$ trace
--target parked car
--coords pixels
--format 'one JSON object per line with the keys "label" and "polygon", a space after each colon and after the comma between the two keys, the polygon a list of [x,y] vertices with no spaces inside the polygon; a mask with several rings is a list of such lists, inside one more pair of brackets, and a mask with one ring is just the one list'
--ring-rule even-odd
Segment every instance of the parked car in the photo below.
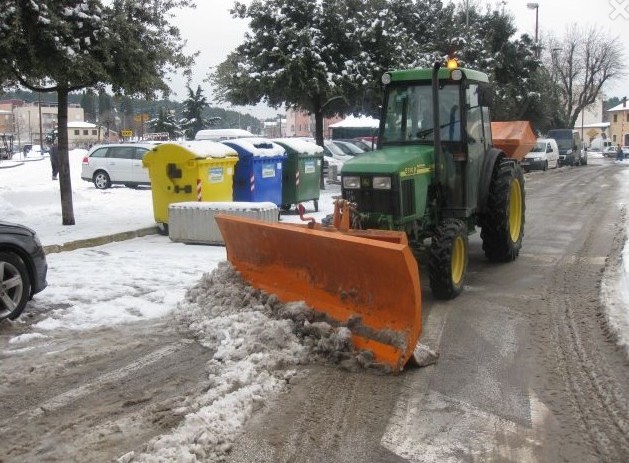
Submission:
{"label": "parked car", "polygon": [[340,161],[346,161],[354,158],[354,155],[349,155],[344,152],[338,145],[329,140],[324,140],[324,155],[327,156],[332,157]]}
{"label": "parked car", "polygon": [[[603,156],[615,159],[617,158],[617,146],[608,146],[610,147],[606,147],[603,151]],[[624,159],[629,159],[629,146],[621,146],[624,155]]]}
{"label": "parked car", "polygon": [[365,151],[354,144],[349,142],[338,140],[332,140],[332,142],[338,146],[346,154],[352,156],[356,156],[365,152]]}
{"label": "parked car", "polygon": [[527,172],[531,170],[546,170],[549,168],[557,168],[559,165],[559,149],[556,140],[552,139],[538,139],[532,150],[522,159],[521,164],[522,168]]}
{"label": "parked car", "polygon": [[47,285],[46,277],[47,273],[47,261],[41,243],[33,230],[22,225],[0,221],[0,320],[7,319],[15,320],[22,312],[28,301],[37,293],[41,292]]}
{"label": "parked car", "polygon": [[373,149],[371,144],[372,143],[367,141],[359,139],[343,139],[334,141],[341,141],[353,144],[365,152],[374,150]]}
{"label": "parked car", "polygon": [[98,145],[93,147],[83,159],[82,164],[81,178],[86,181],[93,182],[97,189],[106,189],[115,184],[122,184],[128,187],[136,187],[140,185],[151,185],[148,170],[143,167],[142,162],[143,156],[150,150],[154,148],[155,144],[145,143],[116,143],[118,144]]}

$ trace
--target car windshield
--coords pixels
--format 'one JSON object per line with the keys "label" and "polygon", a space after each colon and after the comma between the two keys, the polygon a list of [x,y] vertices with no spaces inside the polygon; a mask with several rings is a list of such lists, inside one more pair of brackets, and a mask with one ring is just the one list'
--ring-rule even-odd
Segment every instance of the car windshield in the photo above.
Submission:
{"label": "car windshield", "polygon": [[568,150],[573,148],[573,132],[570,130],[561,130],[551,130],[547,133],[549,138],[554,138],[558,144],[558,148],[562,150]]}
{"label": "car windshield", "polygon": [[[432,85],[408,85],[392,86],[389,90],[386,103],[386,112],[384,116],[384,131],[382,139],[382,144],[413,141],[418,142],[432,142],[434,138],[434,126],[432,94]],[[441,141],[461,141],[460,123],[459,85],[445,85],[439,90]]]}
{"label": "car windshield", "polygon": [[532,152],[545,152],[546,150],[546,143],[544,143],[538,142],[531,151]]}
{"label": "car windshield", "polygon": [[331,154],[341,155],[342,156],[346,154],[335,144],[330,142],[326,142],[324,148],[328,150]]}

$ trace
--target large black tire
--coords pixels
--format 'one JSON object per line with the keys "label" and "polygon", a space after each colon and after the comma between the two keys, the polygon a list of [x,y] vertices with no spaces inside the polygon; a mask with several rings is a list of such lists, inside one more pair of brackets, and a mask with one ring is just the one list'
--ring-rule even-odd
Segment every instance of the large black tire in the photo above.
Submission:
{"label": "large black tire", "polygon": [[480,220],[481,230],[481,237],[485,254],[489,260],[500,262],[506,262],[514,260],[518,257],[522,243],[525,218],[525,200],[524,179],[521,169],[515,161],[507,159],[501,159],[496,164],[493,174],[488,196],[487,209]]}
{"label": "large black tire", "polygon": [[432,237],[429,255],[429,272],[430,284],[433,295],[439,299],[453,299],[461,293],[464,285],[468,261],[468,240],[466,224],[459,220],[447,220],[437,227]]}
{"label": "large black tire", "polygon": [[13,320],[17,318],[22,312],[30,296],[31,286],[30,277],[27,269],[21,258],[12,252],[0,252],[0,321],[7,318]]}

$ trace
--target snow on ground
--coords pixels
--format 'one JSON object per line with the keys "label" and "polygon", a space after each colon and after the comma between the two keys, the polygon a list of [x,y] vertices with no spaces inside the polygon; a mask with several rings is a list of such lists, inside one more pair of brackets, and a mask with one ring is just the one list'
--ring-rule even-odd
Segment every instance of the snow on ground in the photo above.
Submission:
{"label": "snow on ground", "polygon": [[[215,351],[214,358],[206,367],[208,376],[214,387],[201,397],[191,398],[186,417],[180,427],[148,444],[145,453],[121,455],[120,461],[217,461],[221,459],[254,409],[284,388],[295,374],[294,366],[326,358],[352,369],[371,360],[349,353],[349,331],[318,322],[300,304],[285,306],[243,285],[225,261],[225,247],[175,243],[160,234],[121,242],[47,255],[49,286],[29,303],[24,313],[39,315],[28,331],[8,341],[12,349],[28,350],[30,345],[53,336],[56,329],[87,330],[101,326],[141,321],[166,316],[173,317],[180,329]],[[103,191],[80,179],[81,162],[86,150],[74,150],[69,154],[76,226],[61,226],[59,183],[52,180],[48,157],[0,162],[0,219],[24,224],[34,229],[45,246],[154,226],[151,189],[116,187]],[[307,213],[319,219],[332,212],[332,196],[339,193],[339,185],[328,185],[319,199],[320,212]],[[282,215],[282,221],[298,222],[298,215]],[[29,316],[23,315],[19,320],[9,323],[26,324]],[[306,210],[313,211],[313,202],[305,202]]]}
{"label": "snow on ground", "polygon": [[[10,345],[27,349],[29,344],[50,336],[60,327],[83,331],[100,326],[141,321],[166,316],[173,317],[178,328],[216,352],[206,367],[212,386],[203,396],[191,398],[186,417],[178,428],[151,441],[143,452],[124,454],[118,461],[221,461],[252,412],[291,382],[298,365],[324,359],[352,368],[370,361],[348,353],[348,333],[312,319],[307,309],[299,304],[286,306],[242,284],[226,263],[224,247],[174,243],[164,236],[153,235],[118,243],[48,255],[48,287],[27,306],[25,313],[40,313],[40,320],[30,327],[31,331],[10,340]],[[44,245],[58,244],[154,226],[151,189],[116,187],[103,191],[80,179],[81,162],[85,150],[73,150],[70,154],[75,226],[62,226],[58,181],[52,181],[49,159],[0,161],[0,219],[22,223],[37,231]],[[619,343],[629,350],[629,245],[625,245],[622,263],[606,273],[601,297],[609,310],[610,323],[619,337]],[[320,219],[332,211],[332,196],[339,193],[339,185],[328,185],[319,200],[320,212],[307,214]],[[296,215],[282,215],[282,221],[300,221]],[[26,323],[24,316],[13,323]],[[620,175],[629,177],[629,168]],[[305,205],[312,212],[312,202]]]}

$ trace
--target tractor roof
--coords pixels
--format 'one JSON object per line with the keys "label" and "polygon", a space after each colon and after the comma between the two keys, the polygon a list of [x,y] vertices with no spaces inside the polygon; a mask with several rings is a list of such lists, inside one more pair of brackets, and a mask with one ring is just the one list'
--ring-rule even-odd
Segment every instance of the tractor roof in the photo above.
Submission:
{"label": "tractor roof", "polygon": [[[432,78],[432,68],[414,68],[403,70],[391,71],[387,72],[391,75],[391,81],[393,82],[431,80]],[[469,69],[459,68],[463,72],[464,77],[470,80],[487,83],[489,82],[487,75],[481,72]],[[450,79],[450,70],[445,67],[439,68],[439,79]]]}

